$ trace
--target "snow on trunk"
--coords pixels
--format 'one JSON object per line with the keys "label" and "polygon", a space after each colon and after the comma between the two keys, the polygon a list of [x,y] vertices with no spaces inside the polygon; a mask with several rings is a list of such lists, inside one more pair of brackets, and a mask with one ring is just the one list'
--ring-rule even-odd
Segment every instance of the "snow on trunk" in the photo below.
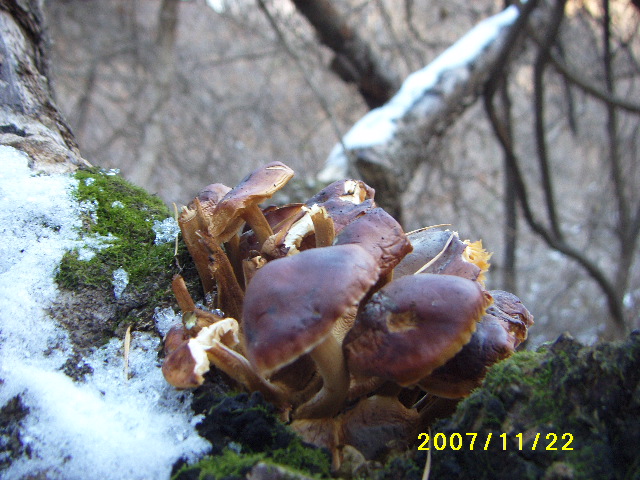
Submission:
{"label": "snow on trunk", "polygon": [[[64,253],[73,248],[86,247],[78,235],[83,207],[70,195],[76,180],[70,175],[37,175],[29,168],[27,156],[11,147],[0,145],[0,301],[0,410],[17,398],[26,413],[14,435],[19,441],[19,447],[9,451],[9,458],[0,458],[0,478],[18,479],[41,474],[50,479],[59,478],[67,480],[93,478],[124,479],[145,479],[168,478],[174,462],[180,458],[193,458],[207,451],[209,444],[196,434],[190,404],[190,394],[177,392],[164,381],[158,360],[159,338],[148,333],[133,333],[129,358],[130,379],[124,377],[123,340],[114,339],[82,360],[91,368],[83,383],[74,381],[61,370],[72,351],[67,332],[50,317],[47,310],[57,296],[54,274]],[[174,316],[172,310],[158,313],[158,320],[164,319],[161,332]]]}

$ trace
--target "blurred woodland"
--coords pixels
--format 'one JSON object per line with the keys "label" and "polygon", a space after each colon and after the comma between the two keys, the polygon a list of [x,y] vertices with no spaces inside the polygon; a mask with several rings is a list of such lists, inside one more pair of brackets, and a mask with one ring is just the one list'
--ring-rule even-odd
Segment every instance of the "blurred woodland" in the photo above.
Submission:
{"label": "blurred woodland", "polygon": [[[97,166],[119,169],[126,178],[157,194],[168,203],[185,204],[205,185],[216,182],[234,185],[256,166],[278,159],[294,169],[298,179],[288,194],[308,196],[322,187],[317,178],[332,148],[360,117],[389,99],[409,74],[426,65],[480,21],[506,8],[503,1],[407,0],[47,0],[46,11],[52,44],[51,73],[56,101],[72,127],[84,157]],[[640,229],[640,11],[637,0],[528,0],[503,49],[503,54],[472,95],[451,106],[455,115],[442,121],[434,133],[418,135],[407,146],[414,161],[404,164],[403,155],[390,159],[401,180],[394,196],[406,231],[433,224],[451,224],[462,238],[479,239],[494,253],[488,287],[515,291],[536,317],[529,336],[534,346],[567,331],[584,342],[619,337],[640,325],[640,271],[637,252]]]}

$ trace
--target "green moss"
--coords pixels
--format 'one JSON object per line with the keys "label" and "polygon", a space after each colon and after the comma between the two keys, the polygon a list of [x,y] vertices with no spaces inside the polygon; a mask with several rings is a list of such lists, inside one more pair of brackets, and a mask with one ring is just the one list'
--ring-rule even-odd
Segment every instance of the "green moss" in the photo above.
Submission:
{"label": "green moss", "polygon": [[201,479],[244,478],[246,474],[255,464],[264,459],[265,454],[241,454],[229,449],[225,449],[221,455],[206,457],[196,464],[189,466],[184,466],[171,478],[178,479],[182,478]]}
{"label": "green moss", "polygon": [[[634,332],[624,341],[585,347],[566,335],[536,352],[521,352],[491,368],[481,388],[459,404],[453,416],[439,421],[431,427],[432,435],[442,433],[447,439],[456,434],[476,433],[477,439],[473,451],[467,443],[462,449],[432,450],[431,478],[466,478],[499,480],[515,478],[537,480],[546,479],[603,480],[640,478],[640,455],[637,448],[640,440],[640,332]],[[397,478],[417,479],[425,464],[425,452],[415,449],[411,455],[394,458],[374,478],[378,480]],[[484,447],[490,433],[493,438],[486,451]],[[521,432],[523,441],[521,445],[518,436]]]}
{"label": "green moss", "polygon": [[278,420],[274,407],[265,401],[259,393],[249,395],[245,393],[224,395],[209,392],[204,388],[196,392],[192,406],[195,413],[205,415],[197,427],[199,434],[211,442],[213,454],[190,466],[183,466],[178,470],[173,478],[179,480],[206,478],[244,477],[245,472],[259,462],[285,467],[308,477],[317,478],[330,478],[330,456],[326,451],[304,443],[291,429]]}
{"label": "green moss", "polygon": [[[56,275],[56,281],[61,288],[76,291],[84,289],[112,289],[113,271],[121,268],[127,271],[129,282],[125,290],[135,308],[158,305],[160,301],[171,297],[170,287],[171,277],[175,273],[174,242],[155,245],[154,222],[161,222],[171,216],[171,212],[159,198],[115,175],[96,168],[80,170],[75,174],[78,184],[73,194],[83,207],[81,234],[88,244],[97,243],[102,246],[94,249],[95,255],[86,261],[76,249],[65,254]],[[123,311],[120,320],[135,322],[135,317],[127,318],[128,313]]]}
{"label": "green moss", "polygon": [[86,286],[98,287],[110,284],[113,270],[122,267],[128,272],[130,284],[135,285],[142,283],[151,275],[163,272],[172,265],[174,244],[154,245],[155,234],[152,228],[155,220],[161,221],[170,216],[170,212],[160,199],[129,183],[119,176],[106,174],[97,169],[77,171],[78,186],[74,193],[78,200],[86,205],[92,205],[94,212],[86,211],[83,220],[83,235],[87,238],[93,235],[104,237],[117,237],[110,241],[105,241],[109,246],[100,251],[89,261],[79,260],[78,251],[71,252],[66,255],[56,279],[61,286],[70,289]]}
{"label": "green moss", "polygon": [[328,459],[321,450],[305,446],[297,439],[285,448],[269,451],[255,453],[251,452],[239,452],[235,449],[225,448],[221,454],[208,456],[193,465],[186,465],[181,467],[171,479],[177,480],[188,479],[214,479],[245,478],[246,473],[259,462],[282,467],[286,467],[294,473],[317,479],[330,478],[330,465]]}
{"label": "green moss", "polygon": [[274,463],[287,466],[301,472],[306,472],[307,475],[311,474],[315,478],[330,477],[330,461],[326,451],[303,444],[299,437],[296,437],[286,448],[275,450],[268,455]]}

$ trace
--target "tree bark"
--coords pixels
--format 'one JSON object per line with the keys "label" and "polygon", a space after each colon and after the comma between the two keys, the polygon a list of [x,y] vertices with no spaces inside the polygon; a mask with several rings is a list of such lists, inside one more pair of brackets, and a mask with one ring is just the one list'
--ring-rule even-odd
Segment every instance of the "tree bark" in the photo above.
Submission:
{"label": "tree bark", "polygon": [[[371,114],[371,118],[360,122],[364,127],[361,131],[374,125],[375,129],[381,130],[379,118],[387,115],[382,109],[387,109],[391,112],[386,121],[393,127],[393,132],[381,141],[375,137],[367,144],[350,145],[349,137],[358,125],[342,139],[347,150],[336,147],[327,161],[327,168],[318,176],[322,181],[333,180],[332,176],[355,175],[376,189],[376,201],[397,219],[402,220],[402,194],[421,162],[428,158],[435,139],[440,138],[462,113],[477,100],[487,82],[501,70],[513,51],[523,30],[523,26],[537,6],[537,0],[530,0],[524,7],[512,24],[498,26],[498,33],[481,48],[475,57],[449,65],[445,59],[462,55],[460,46],[470,47],[468,40],[463,39],[424,69],[413,74],[404,81],[409,95],[404,94],[404,86],[388,104]],[[437,78],[430,87],[425,87],[409,102],[403,97],[412,95],[411,91],[419,88],[412,77],[416,75],[429,76],[425,72]],[[369,133],[368,138],[376,136]],[[478,32],[485,31],[478,27]]]}
{"label": "tree bark", "polygon": [[388,101],[399,87],[399,80],[381,60],[375,54],[370,47],[344,19],[329,0],[292,0],[298,11],[307,18],[318,34],[320,41],[335,53],[331,66],[332,71],[338,75],[344,82],[356,84],[361,95],[369,107],[373,109],[382,105]]}
{"label": "tree bark", "polygon": [[51,172],[74,169],[82,165],[90,165],[81,156],[72,132],[53,101],[53,95],[48,78],[47,49],[49,42],[42,23],[42,13],[38,0],[24,0],[20,1],[0,0],[0,56],[2,60],[0,64],[0,144],[11,146],[26,153],[31,160],[33,169]]}

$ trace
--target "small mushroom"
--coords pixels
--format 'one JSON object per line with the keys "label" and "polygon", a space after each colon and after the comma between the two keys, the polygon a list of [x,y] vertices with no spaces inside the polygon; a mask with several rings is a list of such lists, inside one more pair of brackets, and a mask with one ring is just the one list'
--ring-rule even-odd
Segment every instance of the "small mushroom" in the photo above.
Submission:
{"label": "small mushroom", "polygon": [[[263,256],[273,259],[295,254],[304,249],[315,247],[322,247],[331,245],[335,236],[333,220],[329,217],[325,208],[316,204],[311,207],[302,205],[298,210],[278,224],[274,229],[274,234],[265,241],[262,247]],[[311,239],[312,243],[306,240]]]}
{"label": "small mushroom", "polygon": [[[533,323],[531,315],[516,296],[510,293],[501,291],[490,291],[494,299],[494,304],[487,308],[486,312],[470,340],[459,353],[442,366],[433,371],[430,375],[420,381],[419,385],[426,391],[440,397],[456,399],[467,396],[475,388],[479,386],[484,378],[489,367],[498,362],[511,356],[522,340],[526,339],[527,328]],[[513,318],[509,312],[516,310],[521,318]]]}
{"label": "small mushroom", "polygon": [[332,416],[340,410],[347,395],[349,379],[339,341],[331,334],[334,326],[344,314],[354,307],[378,279],[379,268],[374,259],[363,249],[355,244],[305,250],[299,254],[270,261],[256,272],[246,291],[243,317],[244,349],[249,360],[260,374],[267,376],[307,353],[312,357],[323,380],[322,389],[310,400],[295,411],[296,418],[312,418]]}
{"label": "small mushroom", "polygon": [[306,202],[307,206],[319,205],[325,208],[329,217],[333,220],[335,233],[338,234],[345,226],[356,218],[375,206],[373,199],[375,191],[363,182],[358,180],[343,180],[334,182],[319,192]]}
{"label": "small mushroom", "polygon": [[229,331],[234,329],[233,325],[235,321],[235,329],[237,333],[237,322],[231,318],[201,329],[196,336],[185,341],[167,355],[163,363],[162,370],[164,376],[168,383],[178,388],[194,388],[200,386],[204,381],[203,375],[209,371],[210,363],[207,352],[213,341],[223,339],[237,343],[237,337],[229,336]]}
{"label": "small mushroom", "polygon": [[534,324],[533,316],[515,294],[500,290],[492,290],[491,293],[494,299],[494,305],[488,309],[488,313],[492,314],[501,320],[503,326],[512,339],[515,349],[528,338],[528,328]]}
{"label": "small mushroom", "polygon": [[272,162],[256,170],[243,179],[237,186],[232,189],[218,202],[209,218],[209,229],[208,233],[220,243],[226,242],[237,233],[244,222],[250,226],[256,235],[260,246],[273,234],[272,229],[258,205],[269,198],[292,178],[293,172],[289,167],[280,162]]}
{"label": "small mushroom", "polygon": [[163,363],[162,370],[164,376],[168,383],[178,388],[194,388],[200,386],[204,381],[203,375],[209,371],[211,361],[209,357],[210,349],[219,345],[231,347],[239,343],[238,335],[239,327],[237,321],[232,318],[225,318],[219,322],[200,328],[196,336],[190,337],[175,348],[175,339],[170,340],[168,353]]}
{"label": "small mushroom", "polygon": [[177,388],[185,389],[199,387],[204,381],[204,374],[209,371],[210,363],[203,345],[197,339],[192,338],[184,342],[169,354],[165,359],[162,366],[162,371],[165,378],[168,383]]}
{"label": "small mushroom", "polygon": [[180,322],[170,328],[165,335],[163,339],[163,344],[165,357],[169,355],[184,343],[188,341],[191,338],[188,331],[181,322]]}
{"label": "small mushroom", "polygon": [[470,280],[450,275],[423,274],[407,276],[395,280],[373,295],[370,300],[358,314],[355,324],[345,339],[343,346],[350,372],[357,377],[381,377],[404,386],[414,385],[451,358],[469,341],[477,323],[491,302],[491,296],[480,288],[479,284]]}

